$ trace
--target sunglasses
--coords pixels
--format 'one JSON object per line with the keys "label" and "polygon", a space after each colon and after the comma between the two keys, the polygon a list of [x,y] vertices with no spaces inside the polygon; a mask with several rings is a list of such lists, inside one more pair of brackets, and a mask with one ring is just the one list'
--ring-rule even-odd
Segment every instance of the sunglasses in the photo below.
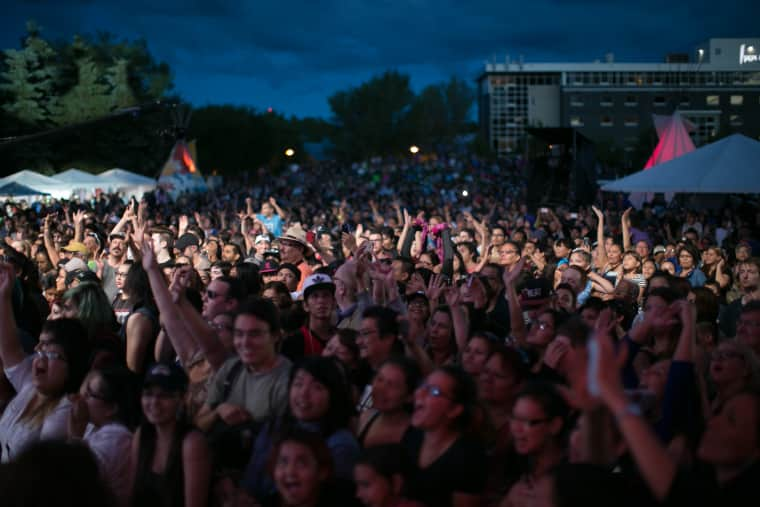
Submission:
{"label": "sunglasses", "polygon": [[64,355],[60,353],[55,351],[37,350],[34,355],[38,358],[44,358],[49,361],[59,360],[65,362],[66,362]]}

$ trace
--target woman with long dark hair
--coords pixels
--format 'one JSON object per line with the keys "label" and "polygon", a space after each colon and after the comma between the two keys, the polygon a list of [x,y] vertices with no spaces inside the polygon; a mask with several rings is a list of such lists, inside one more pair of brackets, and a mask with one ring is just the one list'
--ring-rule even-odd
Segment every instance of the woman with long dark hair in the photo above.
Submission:
{"label": "woman with long dark hair", "polygon": [[31,356],[26,355],[20,342],[13,310],[12,298],[16,282],[14,266],[0,262],[0,358],[5,374],[17,393],[11,400],[0,417],[0,453],[2,462],[8,462],[27,445],[38,440],[61,438],[66,435],[67,421],[71,405],[66,395],[77,392],[87,372],[90,352],[84,328],[79,321],[72,319],[49,320],[44,322],[35,353]]}
{"label": "woman with long dark hair", "polygon": [[101,475],[114,497],[125,505],[129,494],[129,485],[127,481],[129,461],[123,458],[129,455],[133,432],[139,416],[137,383],[134,374],[123,366],[92,370],[83,383],[79,397],[72,397],[72,409],[69,416],[68,435],[71,439],[83,439],[97,459]]}
{"label": "woman with long dark hair", "polygon": [[160,328],[158,314],[151,290],[147,273],[140,263],[133,263],[129,268],[122,290],[127,297],[130,309],[130,313],[126,318],[121,330],[121,335],[125,342],[127,365],[129,369],[141,375],[147,364]]}
{"label": "woman with long dark hair", "polygon": [[210,479],[210,456],[208,447],[202,434],[191,427],[184,418],[182,408],[188,380],[183,370],[174,363],[157,363],[149,369],[145,379],[141,398],[144,420],[132,438],[130,475],[131,481],[131,505],[138,507],[152,506],[169,507],[201,507],[207,505]]}
{"label": "woman with long dark hair", "polygon": [[510,427],[516,453],[527,459],[527,466],[522,477],[511,489],[500,505],[505,506],[515,505],[515,499],[528,493],[533,489],[537,481],[551,472],[554,468],[565,460],[565,444],[564,440],[566,419],[569,409],[563,398],[552,384],[544,383],[535,383],[527,385],[517,396],[512,411]]}
{"label": "woman with long dark hair", "polygon": [[476,387],[471,377],[458,366],[446,365],[434,370],[415,392],[412,426],[417,430],[406,433],[401,445],[408,451],[409,470],[406,479],[406,497],[428,505],[465,507],[479,505],[486,480],[486,457],[484,447],[472,430],[476,406]]}
{"label": "woman with long dark hair", "polygon": [[333,457],[335,477],[349,480],[352,476],[354,463],[359,453],[359,446],[348,425],[354,412],[353,404],[347,379],[341,366],[333,358],[316,356],[305,358],[294,366],[291,371],[288,392],[288,408],[283,416],[267,423],[259,432],[242,483],[247,492],[257,499],[261,499],[272,493],[273,485],[265,473],[266,463],[274,442],[282,435],[294,428],[310,431],[322,436]]}
{"label": "woman with long dark hair", "polygon": [[373,408],[361,412],[358,427],[358,440],[364,448],[384,444],[398,444],[410,427],[412,403],[413,396],[421,377],[420,369],[414,361],[404,357],[395,357],[385,361],[379,368],[372,381]]}

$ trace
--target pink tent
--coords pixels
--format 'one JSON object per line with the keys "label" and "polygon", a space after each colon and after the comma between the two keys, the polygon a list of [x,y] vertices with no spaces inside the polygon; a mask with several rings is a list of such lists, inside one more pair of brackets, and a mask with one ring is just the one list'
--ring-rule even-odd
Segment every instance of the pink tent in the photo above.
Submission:
{"label": "pink tent", "polygon": [[689,135],[694,128],[693,124],[687,120],[683,119],[677,110],[672,116],[667,116],[653,115],[653,119],[658,134],[659,140],[658,144],[643,169],[649,169],[652,167],[668,161],[695,150],[695,147]]}

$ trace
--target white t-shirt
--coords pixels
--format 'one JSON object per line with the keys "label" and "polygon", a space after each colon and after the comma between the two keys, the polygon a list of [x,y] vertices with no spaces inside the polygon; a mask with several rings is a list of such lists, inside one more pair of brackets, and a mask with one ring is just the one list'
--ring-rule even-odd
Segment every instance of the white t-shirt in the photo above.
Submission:
{"label": "white t-shirt", "polygon": [[37,392],[32,380],[32,355],[18,364],[4,370],[6,376],[18,393],[10,402],[0,418],[0,453],[2,457],[2,462],[8,462],[19,454],[27,445],[43,439],[59,439],[66,438],[69,412],[71,408],[70,402],[66,396],[62,397],[55,408],[46,417],[42,425],[34,427],[28,420],[19,421],[20,417]]}
{"label": "white t-shirt", "polygon": [[110,423],[96,429],[92,424],[88,424],[83,440],[89,447],[97,459],[101,475],[110,489],[117,499],[126,499],[128,495],[128,483],[127,478],[129,463],[129,456],[132,437],[132,433],[124,426],[118,423]]}

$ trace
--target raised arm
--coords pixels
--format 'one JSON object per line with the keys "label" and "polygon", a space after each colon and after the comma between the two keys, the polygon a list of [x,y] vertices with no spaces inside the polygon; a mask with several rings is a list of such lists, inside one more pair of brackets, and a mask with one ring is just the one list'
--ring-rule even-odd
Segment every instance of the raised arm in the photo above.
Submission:
{"label": "raised arm", "polygon": [[74,225],[75,231],[74,240],[78,242],[82,242],[84,237],[83,224],[85,213],[83,210],[78,210],[72,214]]}
{"label": "raised arm", "polygon": [[0,366],[6,369],[15,366],[24,360],[25,355],[17,333],[16,323],[13,312],[12,298],[13,290],[15,286],[15,269],[11,264],[4,262],[0,262]]}
{"label": "raised arm", "polygon": [[623,240],[623,252],[630,250],[631,246],[630,223],[630,215],[632,208],[628,207],[623,213],[621,217],[621,224]]}
{"label": "raised arm", "polygon": [[110,232],[110,234],[114,234],[122,232],[127,223],[134,217],[134,205],[132,200],[130,199],[122,216],[119,221]]}
{"label": "raised arm", "polygon": [[[197,346],[191,335],[190,330],[186,325],[175,301],[166,285],[164,278],[157,264],[153,250],[152,240],[146,236],[142,245],[142,264],[147,273],[153,295],[160,314],[160,320],[173,347],[183,365],[187,365],[197,350]],[[181,270],[174,277],[180,276]]]}
{"label": "raised arm", "polygon": [[284,222],[288,219],[288,215],[285,210],[282,209],[278,204],[275,198],[270,196],[268,201],[272,206],[283,221]]}
{"label": "raised arm", "polygon": [[504,269],[503,280],[505,287],[505,296],[509,307],[511,331],[512,337],[516,339],[520,345],[524,344],[527,333],[516,288],[517,279],[522,271],[526,261],[526,257],[522,256],[516,265],[510,270]]}
{"label": "raised arm", "polygon": [[604,230],[604,216],[601,210],[594,205],[592,208],[597,218],[597,249],[596,268],[601,269],[608,264],[608,260],[604,243],[605,243]]}
{"label": "raised arm", "polygon": [[458,349],[461,354],[467,344],[469,336],[469,322],[464,308],[461,303],[461,296],[458,287],[455,285],[445,289],[444,294],[446,301],[451,313],[455,337]]}
{"label": "raised arm", "polygon": [[649,423],[632,408],[622,386],[620,371],[625,360],[626,348],[622,347],[619,353],[615,353],[611,337],[607,335],[597,336],[598,350],[599,355],[598,360],[597,380],[602,400],[616,419],[618,426],[637,464],[639,471],[657,500],[662,501],[667,497],[676,474],[677,466],[653,431]]}
{"label": "raised arm", "polygon": [[56,248],[53,240],[52,233],[49,226],[51,216],[47,215],[44,219],[43,224],[43,239],[45,248],[52,265],[57,267],[60,260],[60,257]]}

